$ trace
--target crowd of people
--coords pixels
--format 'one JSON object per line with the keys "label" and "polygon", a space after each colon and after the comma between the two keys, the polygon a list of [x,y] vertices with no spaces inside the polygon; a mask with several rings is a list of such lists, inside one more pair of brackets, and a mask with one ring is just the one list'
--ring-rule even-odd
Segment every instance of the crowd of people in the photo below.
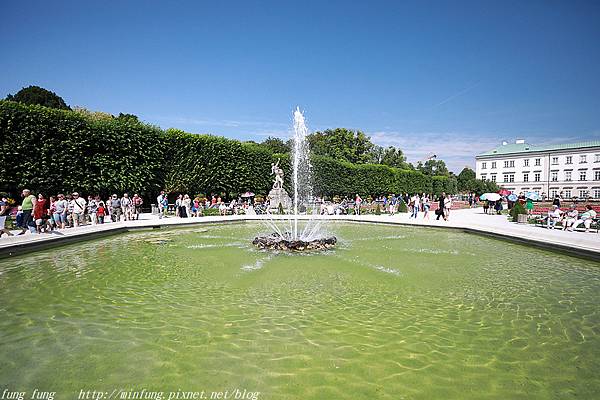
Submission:
{"label": "crowd of people", "polygon": [[[76,192],[66,195],[61,193],[47,197],[42,192],[34,196],[29,189],[22,190],[22,203],[18,206],[16,216],[16,226],[20,231],[19,236],[29,231],[35,233],[48,233],[54,230],[59,230],[89,224],[93,225],[102,224],[109,219],[113,222],[124,220],[134,220],[139,219],[144,202],[141,196],[135,194],[131,197],[125,192],[120,198],[116,193],[104,201],[98,196],[88,195],[87,200]],[[5,228],[6,219],[9,214],[9,206],[7,197],[3,197],[0,203],[0,237],[3,234],[12,235],[11,231]]]}
{"label": "crowd of people", "polygon": [[585,211],[580,213],[577,209],[576,204],[572,204],[567,211],[562,211],[558,205],[554,204],[548,212],[546,219],[548,229],[555,229],[557,224],[561,224],[563,230],[573,231],[581,225],[585,227],[585,232],[589,232],[592,223],[597,216],[597,213],[590,204],[585,206]]}

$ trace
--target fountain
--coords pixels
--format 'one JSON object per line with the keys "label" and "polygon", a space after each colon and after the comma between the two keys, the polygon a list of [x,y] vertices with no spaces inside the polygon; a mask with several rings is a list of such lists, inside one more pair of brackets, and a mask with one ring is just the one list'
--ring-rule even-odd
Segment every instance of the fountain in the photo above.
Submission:
{"label": "fountain", "polygon": [[[281,208],[288,211],[288,219],[275,218],[269,213],[269,219],[264,220],[273,233],[255,238],[252,243],[259,248],[264,249],[303,251],[308,250],[319,250],[332,248],[336,244],[337,240],[334,236],[326,237],[321,227],[321,221],[313,217],[317,214],[317,207],[314,200],[312,185],[312,168],[310,160],[310,152],[307,139],[308,131],[304,116],[298,106],[294,112],[293,162],[292,167],[293,200],[289,198],[287,191],[283,188],[284,178],[283,170],[279,167],[279,160],[273,164],[271,174],[275,174],[275,180],[269,196],[271,202],[268,209]],[[301,213],[306,215],[306,225],[300,230],[299,223],[299,217]],[[282,221],[288,224],[287,228],[282,228],[278,225]]]}

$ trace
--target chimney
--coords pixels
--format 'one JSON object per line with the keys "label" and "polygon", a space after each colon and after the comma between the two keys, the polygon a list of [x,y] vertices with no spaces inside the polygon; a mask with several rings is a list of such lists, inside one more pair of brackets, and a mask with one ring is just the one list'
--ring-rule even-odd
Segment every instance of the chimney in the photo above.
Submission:
{"label": "chimney", "polygon": [[517,144],[525,144],[525,140],[523,139],[518,139],[514,142]]}

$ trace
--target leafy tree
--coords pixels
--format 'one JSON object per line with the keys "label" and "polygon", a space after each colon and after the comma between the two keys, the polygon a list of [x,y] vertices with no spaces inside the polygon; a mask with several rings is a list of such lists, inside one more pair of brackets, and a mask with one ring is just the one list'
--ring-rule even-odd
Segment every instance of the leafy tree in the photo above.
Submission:
{"label": "leafy tree", "polygon": [[369,137],[359,130],[355,131],[344,128],[338,128],[334,129],[328,129],[322,132],[318,131],[308,136],[308,140],[312,154],[334,158],[337,160],[360,164],[369,162],[371,157],[371,152],[374,146]]}
{"label": "leafy tree", "polygon": [[426,175],[433,176],[450,176],[447,166],[443,160],[433,159],[429,159],[424,164],[421,162],[418,163],[416,169]]}
{"label": "leafy tree", "polygon": [[261,146],[269,150],[273,153],[278,154],[282,154],[289,153],[291,149],[289,143],[290,142],[285,143],[282,139],[273,137],[269,137],[263,141],[260,145]]}
{"label": "leafy tree", "polygon": [[135,115],[131,114],[127,114],[119,113],[119,114],[116,118],[119,120],[123,121],[136,122],[136,123],[139,122],[138,117]]}
{"label": "leafy tree", "polygon": [[47,107],[66,110],[70,108],[60,96],[53,92],[38,86],[28,86],[30,87],[23,88],[14,95],[10,94],[6,97],[6,100],[18,102],[31,105],[39,105]]}
{"label": "leafy tree", "polygon": [[403,153],[401,149],[396,148],[392,146],[383,149],[382,158],[380,164],[386,165],[402,169],[410,169],[409,165],[406,161],[406,158]]}

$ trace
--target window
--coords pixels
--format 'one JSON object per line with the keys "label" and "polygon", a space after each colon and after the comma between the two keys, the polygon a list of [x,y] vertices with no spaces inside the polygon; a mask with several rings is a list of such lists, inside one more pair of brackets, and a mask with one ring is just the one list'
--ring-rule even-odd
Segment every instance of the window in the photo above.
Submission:
{"label": "window", "polygon": [[558,192],[557,193],[557,189],[552,189],[550,192],[550,194],[551,198],[555,198],[556,197]]}
{"label": "window", "polygon": [[572,164],[572,156],[566,156],[566,164]]}
{"label": "window", "polygon": [[586,171],[580,171],[579,174],[580,172],[579,180],[581,181],[585,181],[586,179]]}
{"label": "window", "polygon": [[559,158],[557,157],[552,157],[552,165],[557,165],[559,162]]}
{"label": "window", "polygon": [[481,179],[485,181],[487,179],[487,175],[485,174],[481,174]]}
{"label": "window", "polygon": [[586,159],[586,155],[580,155],[580,163],[587,163]]}
{"label": "window", "polygon": [[524,164],[522,164],[526,167],[530,166],[529,165],[529,159],[524,159]]}
{"label": "window", "polygon": [[565,181],[571,181],[572,179],[572,171],[565,171]]}
{"label": "window", "polygon": [[535,161],[535,166],[540,166],[541,164],[541,160],[540,158],[536,158]]}
{"label": "window", "polygon": [[481,168],[483,169],[487,169],[487,164],[488,163],[484,162],[481,164]]}
{"label": "window", "polygon": [[535,182],[539,182],[541,178],[541,173],[537,172],[535,173],[534,174],[534,180]]}
{"label": "window", "polygon": [[509,182],[514,182],[515,180],[515,174],[509,174]]}
{"label": "window", "polygon": [[505,182],[508,182],[509,178],[509,174],[505,174],[503,175],[504,179],[503,181]]}
{"label": "window", "polygon": [[491,180],[492,182],[496,182],[496,174],[491,174]]}
{"label": "window", "polygon": [[594,180],[600,180],[600,170],[596,170],[598,171],[594,171]]}
{"label": "window", "polygon": [[595,154],[594,161],[596,163],[600,162],[600,154]]}
{"label": "window", "polygon": [[568,199],[572,198],[571,192],[572,191],[568,189],[564,191],[565,198]]}
{"label": "window", "polygon": [[523,182],[529,182],[529,173],[524,173],[523,176]]}
{"label": "window", "polygon": [[553,171],[552,173],[551,171],[551,181],[556,182],[558,181],[558,173],[557,171]]}
{"label": "window", "polygon": [[492,162],[491,164],[491,168],[494,169],[496,168],[496,162]]}
{"label": "window", "polygon": [[579,190],[579,197],[582,198],[586,198],[588,194],[587,190],[583,189],[581,190]]}
{"label": "window", "polygon": [[595,189],[594,192],[594,198],[599,199],[600,199],[600,189]]}

